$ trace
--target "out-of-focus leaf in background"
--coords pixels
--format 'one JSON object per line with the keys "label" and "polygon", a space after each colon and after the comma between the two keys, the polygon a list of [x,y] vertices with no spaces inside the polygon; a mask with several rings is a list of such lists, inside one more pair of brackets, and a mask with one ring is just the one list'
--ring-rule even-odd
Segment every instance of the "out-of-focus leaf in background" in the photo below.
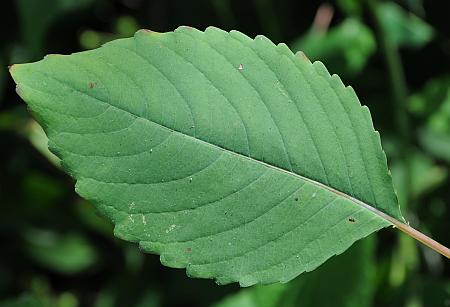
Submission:
{"label": "out-of-focus leaf in background", "polygon": [[406,12],[403,8],[393,2],[382,2],[378,7],[377,13],[379,16],[380,21],[388,40],[399,47],[411,47],[418,48],[423,46],[429,42],[433,38],[434,32],[433,28],[424,21],[410,12]]}
{"label": "out-of-focus leaf in background", "polygon": [[[448,173],[448,169],[434,163],[433,159],[421,152],[417,151],[418,152],[411,152],[409,161],[411,181],[411,187],[412,193],[410,196],[413,201],[418,199],[426,193],[435,189],[440,185],[443,184],[447,177]],[[404,161],[398,161],[392,165],[391,170],[393,177],[394,186],[396,186],[397,195],[402,209],[406,209],[407,204],[405,202],[406,196],[405,193],[407,192],[401,189],[405,186],[402,182],[406,180],[405,175],[405,170],[406,166]]]}
{"label": "out-of-focus leaf in background", "polygon": [[350,77],[354,76],[361,71],[376,48],[375,40],[371,30],[357,19],[349,18],[339,24],[326,31],[313,27],[302,37],[291,44],[293,50],[300,50],[304,52],[311,61],[320,60],[326,65],[331,73],[338,73],[346,77]]}
{"label": "out-of-focus leaf in background", "polygon": [[49,230],[30,229],[24,233],[26,245],[25,251],[30,258],[39,264],[59,273],[73,275],[92,267],[98,259],[98,257],[95,250],[88,240],[80,234],[72,233],[62,234]]}
{"label": "out-of-focus leaf in background", "polygon": [[448,134],[437,133],[429,129],[425,129],[420,131],[419,137],[422,146],[433,155],[437,157],[450,163],[450,135]]}
{"label": "out-of-focus leaf in background", "polygon": [[[425,86],[418,92],[410,96],[408,101],[409,109],[415,116],[423,118],[428,117],[433,114],[436,113],[433,117],[439,117],[439,110],[437,113],[437,109],[445,104],[450,105],[450,103],[445,101],[450,100],[450,75],[446,75],[433,79],[427,82]],[[448,107],[444,107],[444,111],[449,108]],[[450,114],[450,110],[446,112]]]}
{"label": "out-of-focus leaf in background", "polygon": [[422,146],[430,153],[437,158],[444,160],[450,163],[450,76],[445,76],[428,82],[422,91],[414,95],[410,99],[410,107],[414,113],[426,118],[425,124],[419,131],[419,140]]}

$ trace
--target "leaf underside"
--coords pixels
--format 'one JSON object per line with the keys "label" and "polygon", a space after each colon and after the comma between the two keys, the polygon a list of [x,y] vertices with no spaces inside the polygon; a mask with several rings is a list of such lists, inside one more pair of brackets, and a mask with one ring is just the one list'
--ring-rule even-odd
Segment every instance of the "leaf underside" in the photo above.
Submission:
{"label": "leaf underside", "polygon": [[[275,284],[268,286],[257,286],[235,292],[227,296],[221,301],[213,305],[213,307],[296,307],[303,306],[326,307],[332,306],[347,307],[372,307],[373,296],[376,284],[375,279],[376,268],[373,264],[374,260],[375,238],[371,237],[355,243],[341,256],[332,258],[313,272],[299,276],[288,284]],[[345,275],[345,282],[341,281]]]}
{"label": "leaf underside", "polygon": [[77,180],[76,190],[81,196],[93,202],[99,211],[115,223],[115,233],[118,237],[138,243],[143,251],[160,254],[163,265],[186,269],[189,276],[215,279],[220,284],[238,282],[244,287],[258,283],[286,282],[305,271],[311,271],[332,256],[341,253],[357,240],[390,224],[372,211],[358,204],[359,200],[397,219],[402,219],[378,135],[374,130],[368,109],[361,106],[353,90],[344,86],[337,75],[331,76],[321,62],[310,63],[302,54],[294,55],[284,43],[277,46],[261,35],[252,40],[238,31],[226,32],[213,27],[202,32],[189,27],[181,27],[172,32],[162,34],[144,30],[138,31],[133,38],[113,41],[96,50],[73,54],[69,56],[51,55],[38,62],[13,66],[10,71],[18,86],[18,93],[29,105],[48,135],[50,148],[62,161],[64,167]]}

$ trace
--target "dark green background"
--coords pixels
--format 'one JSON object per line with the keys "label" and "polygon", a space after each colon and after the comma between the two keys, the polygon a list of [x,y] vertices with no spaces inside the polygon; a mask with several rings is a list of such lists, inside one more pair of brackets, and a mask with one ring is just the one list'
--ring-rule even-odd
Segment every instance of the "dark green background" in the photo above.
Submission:
{"label": "dark green background", "polygon": [[[160,32],[170,31],[181,25],[189,25],[201,29],[211,25],[227,30],[236,29],[250,36],[264,34],[275,42],[286,42],[295,50],[303,49],[310,59],[323,61],[330,71],[340,75],[345,83],[353,86],[364,104],[368,105],[372,113],[375,127],[380,131],[405,217],[412,225],[446,245],[450,245],[450,86],[450,6],[446,0],[359,1],[355,0],[320,1],[220,0],[178,1],[152,0],[7,0],[0,3],[0,190],[0,236],[1,240],[0,265],[0,306],[208,306],[239,290],[238,285],[218,286],[209,280],[188,279],[183,271],[162,267],[157,256],[141,254],[136,246],[113,238],[111,225],[97,216],[92,206],[79,198],[74,191],[74,182],[38,149],[45,143],[24,104],[15,93],[14,84],[7,72],[7,64],[40,60],[47,53],[69,53],[94,48],[111,39],[130,36],[140,27]],[[376,275],[370,282],[372,291],[367,300],[371,306],[450,306],[450,262],[393,230],[384,230],[376,235],[376,246],[369,264]],[[302,301],[303,287],[290,286],[288,290],[299,306],[318,306],[323,300]],[[347,276],[335,276],[324,267],[320,272],[318,286],[307,290],[320,298],[320,279],[334,276],[336,284],[347,282]],[[340,298],[335,304],[345,304],[354,293],[337,291]],[[321,23],[315,16],[326,17],[328,11],[332,17],[330,23]]]}

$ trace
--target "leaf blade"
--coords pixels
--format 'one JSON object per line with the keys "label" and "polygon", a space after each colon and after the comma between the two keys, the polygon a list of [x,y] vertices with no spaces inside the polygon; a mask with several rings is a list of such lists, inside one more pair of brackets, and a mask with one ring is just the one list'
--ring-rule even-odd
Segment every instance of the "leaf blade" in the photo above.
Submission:
{"label": "leaf blade", "polygon": [[[161,254],[161,262],[172,267],[186,267],[189,276],[214,278],[220,283],[239,281],[242,286],[290,280],[302,272],[312,270],[331,256],[342,252],[355,241],[390,224],[368,207],[361,207],[361,202],[367,202],[397,218],[401,218],[379,140],[373,129],[369,113],[361,108],[355,95],[343,86],[338,78],[330,76],[323,66],[296,58],[285,45],[276,46],[262,36],[252,40],[238,32],[227,33],[212,27],[203,32],[188,28],[180,28],[173,33],[158,34],[139,31],[134,38],[115,41],[97,50],[60,57],[48,57],[40,62],[14,67],[11,72],[19,87],[19,93],[46,126],[50,146],[77,180],[76,189],[80,195],[94,202],[99,210],[116,223],[115,234],[126,240],[138,242],[143,250]],[[370,141],[364,154],[348,147],[356,142],[360,147],[363,137]]]}

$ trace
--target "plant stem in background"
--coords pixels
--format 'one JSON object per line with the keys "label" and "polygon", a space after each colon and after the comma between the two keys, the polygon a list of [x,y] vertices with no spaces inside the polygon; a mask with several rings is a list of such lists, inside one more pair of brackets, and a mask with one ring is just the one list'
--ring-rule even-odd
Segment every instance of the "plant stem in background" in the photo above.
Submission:
{"label": "plant stem in background", "polygon": [[317,11],[313,22],[313,26],[312,26],[314,30],[322,32],[327,32],[331,22],[334,14],[334,10],[332,6],[326,3],[321,5],[320,6]]}
{"label": "plant stem in background", "polygon": [[383,54],[386,64],[386,68],[389,75],[390,88],[392,92],[393,107],[395,116],[395,125],[400,137],[400,157],[405,163],[405,184],[404,188],[405,194],[404,204],[408,204],[410,199],[411,177],[410,165],[408,156],[411,143],[411,129],[408,116],[407,105],[408,90],[400,56],[396,44],[390,40],[384,31],[378,13],[378,4],[377,0],[367,0],[368,9],[373,18],[377,40]]}

